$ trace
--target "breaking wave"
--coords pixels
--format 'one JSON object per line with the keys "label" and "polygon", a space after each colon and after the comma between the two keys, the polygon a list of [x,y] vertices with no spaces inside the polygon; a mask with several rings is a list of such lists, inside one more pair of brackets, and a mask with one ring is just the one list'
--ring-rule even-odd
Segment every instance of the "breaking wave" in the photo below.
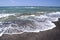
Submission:
{"label": "breaking wave", "polygon": [[5,17],[9,17],[7,16],[15,15],[13,14],[0,14],[0,18]]}
{"label": "breaking wave", "polygon": [[[60,12],[48,13],[48,14],[40,15],[40,16],[35,16],[35,15],[32,16],[32,15],[29,16],[29,15],[26,15],[26,16],[18,16],[14,14],[0,14],[0,18],[4,17],[5,18],[5,17],[8,17],[8,18],[6,18],[5,20],[0,22],[0,36],[2,36],[3,34],[10,34],[11,35],[11,34],[21,34],[25,32],[40,32],[41,31],[49,30],[55,28],[56,26],[53,22],[58,21],[58,18],[60,18]],[[7,19],[10,19],[10,20],[7,20]],[[11,15],[13,16],[11,17]],[[11,20],[14,19],[14,20]],[[14,15],[15,15],[15,16]],[[12,18],[13,17],[13,18]]]}

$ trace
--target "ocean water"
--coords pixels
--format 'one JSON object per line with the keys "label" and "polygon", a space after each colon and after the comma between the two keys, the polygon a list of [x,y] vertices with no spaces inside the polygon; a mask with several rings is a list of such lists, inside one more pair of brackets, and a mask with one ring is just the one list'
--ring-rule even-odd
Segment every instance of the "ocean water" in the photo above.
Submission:
{"label": "ocean water", "polygon": [[59,21],[58,20],[59,17],[60,19],[60,7],[50,7],[36,6],[3,6],[5,7],[0,7],[0,36],[4,35],[2,34],[7,34],[11,35],[16,34],[21,34],[25,32],[38,32],[43,31],[50,30],[56,27],[56,26],[53,22]]}

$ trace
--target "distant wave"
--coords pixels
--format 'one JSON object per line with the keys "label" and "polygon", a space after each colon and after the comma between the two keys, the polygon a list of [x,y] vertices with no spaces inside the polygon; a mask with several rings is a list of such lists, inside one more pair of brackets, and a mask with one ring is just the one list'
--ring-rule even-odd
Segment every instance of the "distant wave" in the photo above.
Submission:
{"label": "distant wave", "polygon": [[35,7],[24,7],[27,8],[37,8]]}
{"label": "distant wave", "polygon": [[[16,17],[18,20],[15,20],[3,21],[0,22],[0,36],[2,36],[4,34],[11,34],[9,35],[14,34],[21,34],[25,32],[37,32],[49,30],[55,28],[57,26],[52,22],[58,21],[58,18],[60,18],[60,12],[52,12],[54,13],[50,13],[38,16],[32,15],[28,16],[30,15],[22,16],[18,16],[14,14],[2,14],[4,15],[0,14],[0,18],[3,17],[7,17],[11,15],[15,15],[14,19]],[[9,17],[9,19],[10,19],[10,18]],[[21,19],[19,19],[19,18],[20,18]]]}

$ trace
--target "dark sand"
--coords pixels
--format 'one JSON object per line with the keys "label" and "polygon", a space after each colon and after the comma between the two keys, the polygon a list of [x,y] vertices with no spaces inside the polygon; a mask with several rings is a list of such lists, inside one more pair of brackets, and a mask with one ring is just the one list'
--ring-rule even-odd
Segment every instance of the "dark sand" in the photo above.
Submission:
{"label": "dark sand", "polygon": [[57,25],[56,26],[55,28],[50,30],[37,33],[25,33],[18,35],[2,35],[4,36],[0,37],[0,40],[60,40],[60,21],[56,21],[58,22],[53,22]]}

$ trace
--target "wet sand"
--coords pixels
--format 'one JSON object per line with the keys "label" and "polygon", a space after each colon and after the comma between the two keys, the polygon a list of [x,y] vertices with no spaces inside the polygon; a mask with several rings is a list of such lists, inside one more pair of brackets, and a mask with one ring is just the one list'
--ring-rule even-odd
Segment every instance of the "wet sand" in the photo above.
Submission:
{"label": "wet sand", "polygon": [[56,27],[55,28],[50,30],[44,31],[37,33],[26,33],[15,35],[2,35],[4,36],[0,37],[0,40],[60,40],[60,18],[59,21],[53,23],[57,24],[56,25]]}

